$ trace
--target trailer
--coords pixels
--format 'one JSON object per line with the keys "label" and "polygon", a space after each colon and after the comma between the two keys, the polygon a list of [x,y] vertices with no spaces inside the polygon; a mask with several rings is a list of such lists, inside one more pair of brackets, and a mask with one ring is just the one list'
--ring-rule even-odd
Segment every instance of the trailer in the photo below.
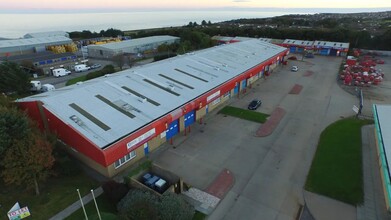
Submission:
{"label": "trailer", "polygon": [[78,65],[77,65],[73,68],[75,68],[75,72],[81,72],[86,71],[90,69],[90,67],[85,64],[80,64]]}
{"label": "trailer", "polygon": [[71,74],[71,71],[68,70],[63,68],[56,68],[58,69],[53,69],[52,72],[53,72],[53,76],[58,77],[65,76]]}

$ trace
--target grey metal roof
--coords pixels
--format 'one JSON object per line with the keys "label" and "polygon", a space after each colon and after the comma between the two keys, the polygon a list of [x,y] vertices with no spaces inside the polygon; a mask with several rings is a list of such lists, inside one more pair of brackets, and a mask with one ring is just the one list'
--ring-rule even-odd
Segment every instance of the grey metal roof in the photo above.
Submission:
{"label": "grey metal roof", "polygon": [[142,38],[140,38],[118,42],[96,45],[88,45],[88,48],[101,48],[111,50],[116,50],[125,48],[134,47],[147,44],[157,43],[165,41],[179,40],[181,38],[177,37],[165,35],[161,35],[163,36],[154,36]]}
{"label": "grey metal roof", "polygon": [[54,37],[44,37],[36,38],[20,39],[8,40],[4,40],[0,41],[0,49],[3,48],[9,48],[23,46],[32,46],[46,44],[50,45],[58,43],[71,43],[72,41],[71,39],[63,36],[56,36]]}
{"label": "grey metal roof", "polygon": [[63,31],[50,31],[46,32],[42,32],[28,33],[24,35],[24,38],[32,38],[49,37],[60,36],[69,37],[69,34],[67,32]]}
{"label": "grey metal roof", "polygon": [[99,147],[103,148],[159,118],[182,106],[192,100],[253,67],[286,50],[285,48],[255,39],[237,43],[219,46],[153,63],[141,67],[137,67],[107,76],[87,81],[79,85],[70,86],[18,100],[21,102],[38,100],[42,101],[47,109],[63,121],[88,138]]}
{"label": "grey metal roof", "polygon": [[322,41],[315,41],[314,44],[315,47],[326,47],[339,48],[348,49],[349,47],[349,43],[339,42]]}
{"label": "grey metal roof", "polygon": [[297,40],[293,39],[285,39],[283,43],[285,44],[289,44],[299,46],[313,46],[314,42],[314,41]]}

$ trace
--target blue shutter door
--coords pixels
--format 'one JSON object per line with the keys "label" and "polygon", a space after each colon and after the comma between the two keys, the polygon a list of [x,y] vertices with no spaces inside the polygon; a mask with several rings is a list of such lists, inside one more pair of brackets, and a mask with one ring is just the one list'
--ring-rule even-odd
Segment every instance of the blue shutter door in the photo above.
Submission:
{"label": "blue shutter door", "polygon": [[195,122],[195,112],[194,110],[190,112],[186,114],[185,113],[184,120],[185,127],[187,127]]}
{"label": "blue shutter door", "polygon": [[166,140],[168,140],[174,136],[179,132],[179,124],[178,120],[176,120],[171,123],[170,124],[166,131]]}

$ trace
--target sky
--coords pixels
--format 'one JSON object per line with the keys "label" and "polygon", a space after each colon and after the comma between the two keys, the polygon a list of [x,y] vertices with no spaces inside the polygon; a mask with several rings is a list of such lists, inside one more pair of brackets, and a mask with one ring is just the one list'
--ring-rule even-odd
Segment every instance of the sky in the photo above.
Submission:
{"label": "sky", "polygon": [[273,1],[269,0],[148,0],[144,1],[136,0],[68,0],[64,1],[52,0],[0,0],[0,7],[1,11],[30,10],[43,10],[47,9],[62,10],[70,10],[75,9],[79,10],[92,9],[104,9],[108,10],[129,9],[189,9],[242,8],[369,8],[391,8],[391,0],[277,0]]}

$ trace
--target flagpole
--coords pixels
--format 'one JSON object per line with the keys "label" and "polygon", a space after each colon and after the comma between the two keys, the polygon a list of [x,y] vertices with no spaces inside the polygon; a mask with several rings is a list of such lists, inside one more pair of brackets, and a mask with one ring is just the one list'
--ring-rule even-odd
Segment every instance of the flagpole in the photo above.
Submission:
{"label": "flagpole", "polygon": [[80,193],[78,188],[77,190],[78,194],[81,204],[85,217],[86,220],[88,220],[88,215],[87,217],[86,211],[84,207],[84,206]]}
{"label": "flagpole", "polygon": [[96,209],[98,214],[99,220],[102,220],[101,217],[97,203],[95,197],[93,190],[91,188],[91,191],[95,205]]}

